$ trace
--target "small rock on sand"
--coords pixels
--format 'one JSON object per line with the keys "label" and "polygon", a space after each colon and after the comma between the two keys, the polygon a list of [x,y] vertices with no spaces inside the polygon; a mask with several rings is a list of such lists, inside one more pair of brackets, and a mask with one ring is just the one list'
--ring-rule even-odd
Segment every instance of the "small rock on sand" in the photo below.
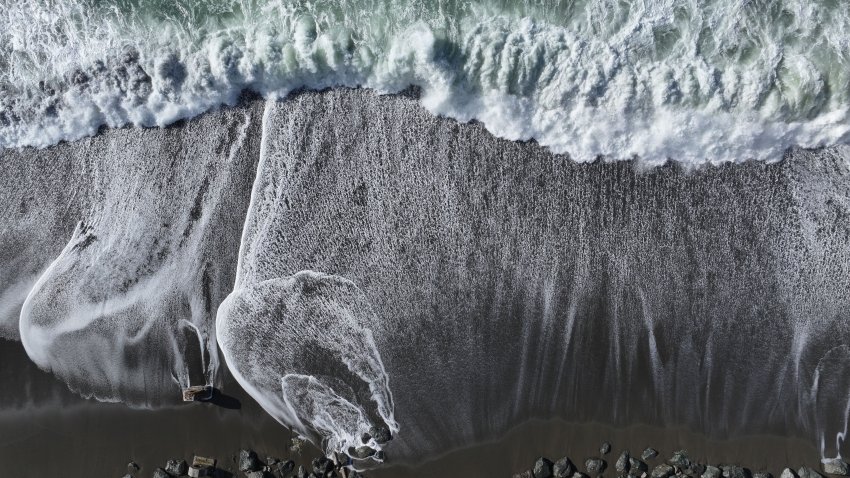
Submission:
{"label": "small rock on sand", "polygon": [[834,459],[824,460],[822,464],[824,473],[834,475],[839,475],[846,476],[850,475],[850,468],[847,463],[840,459],[836,458]]}
{"label": "small rock on sand", "polygon": [[823,478],[823,475],[822,475],[813,469],[808,467],[802,467],[797,470],[797,475],[801,478]]}
{"label": "small rock on sand", "polygon": [[722,476],[725,478],[750,478],[750,473],[746,469],[736,466],[727,465],[729,466],[721,466]]}
{"label": "small rock on sand", "polygon": [[658,452],[654,449],[652,448],[648,448],[643,451],[643,452],[641,456],[642,460],[646,461],[647,460],[653,459],[658,456]]}
{"label": "small rock on sand", "polygon": [[667,464],[660,464],[653,469],[651,475],[652,478],[667,478],[673,475],[674,471],[673,467]]}
{"label": "small rock on sand", "polygon": [[703,473],[702,472],[701,478],[719,478],[722,476],[722,472],[719,468],[714,466],[708,465]]}
{"label": "small rock on sand", "polygon": [[629,460],[630,458],[628,450],[622,452],[618,458],[615,463],[615,467],[616,471],[620,473],[626,473],[629,469]]}
{"label": "small rock on sand", "polygon": [[155,478],[170,478],[170,476],[165,470],[161,468],[158,468],[154,470],[152,477]]}
{"label": "small rock on sand", "polygon": [[173,459],[167,461],[165,471],[172,475],[180,476],[182,475],[186,475],[188,471],[188,465],[186,461],[181,459]]}
{"label": "small rock on sand", "polygon": [[604,455],[608,454],[611,450],[611,444],[608,442],[603,442],[601,446],[600,447],[600,455]]}
{"label": "small rock on sand", "polygon": [[591,475],[597,475],[603,473],[607,465],[605,461],[599,458],[588,458],[585,462],[585,467],[587,472]]}
{"label": "small rock on sand", "polygon": [[780,478],[797,478],[797,476],[794,471],[789,468],[784,468],[780,475]]}
{"label": "small rock on sand", "polygon": [[532,472],[534,478],[552,478],[553,474],[553,463],[545,457],[538,457],[534,464]]}
{"label": "small rock on sand", "polygon": [[669,464],[680,469],[685,469],[690,467],[690,461],[687,455],[687,452],[683,450],[675,451],[668,461]]}
{"label": "small rock on sand", "polygon": [[262,465],[256,453],[251,450],[244,449],[239,451],[239,460],[238,465],[239,471],[244,472],[257,471],[261,469]]}
{"label": "small rock on sand", "polygon": [[554,463],[553,470],[553,476],[556,478],[569,478],[577,471],[574,465],[568,457],[563,457]]}

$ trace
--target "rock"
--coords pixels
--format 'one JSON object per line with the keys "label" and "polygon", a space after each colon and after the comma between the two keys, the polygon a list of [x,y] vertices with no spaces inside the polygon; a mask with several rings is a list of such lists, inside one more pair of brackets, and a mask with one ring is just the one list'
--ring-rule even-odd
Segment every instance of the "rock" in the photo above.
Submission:
{"label": "rock", "polygon": [[773,478],[771,474],[767,472],[758,472],[760,473],[755,473],[751,476],[753,476],[753,478]]}
{"label": "rock", "polygon": [[629,452],[626,450],[621,453],[617,460],[615,464],[615,469],[620,473],[624,473],[629,471],[629,458],[630,460]]}
{"label": "rock", "polygon": [[186,461],[182,460],[173,459],[167,461],[165,471],[172,475],[180,476],[182,475],[186,475],[188,471],[188,465]]}
{"label": "rock", "polygon": [[293,471],[295,467],[295,463],[291,460],[286,460],[288,461],[278,463],[276,469],[277,467],[277,472],[282,476],[280,477],[286,478]]}
{"label": "rock", "polygon": [[140,466],[136,463],[132,461],[127,464],[127,468],[128,474],[132,475],[132,474],[137,472],[140,470]]}
{"label": "rock", "polygon": [[332,461],[326,457],[322,457],[312,460],[313,471],[317,476],[323,477],[331,471],[333,470],[334,466]]}
{"label": "rock", "polygon": [[251,471],[246,474],[247,478],[266,478],[267,474],[263,471],[259,470],[261,471]]}
{"label": "rock", "polygon": [[532,473],[534,478],[552,478],[553,474],[553,463],[545,457],[538,457],[535,462],[532,469]]}
{"label": "rock", "polygon": [[722,471],[717,467],[709,465],[705,467],[705,470],[701,476],[701,478],[720,478],[722,475]]}
{"label": "rock", "polygon": [[533,475],[531,470],[525,470],[525,471],[513,475],[513,478],[533,478]]}
{"label": "rock", "polygon": [[642,460],[646,461],[647,460],[653,459],[658,456],[658,452],[654,449],[652,448],[648,448],[643,451],[643,452],[641,456]]}
{"label": "rock", "polygon": [[648,471],[648,467],[646,463],[633,457],[629,457],[629,474],[632,476],[639,476],[644,472]]}
{"label": "rock", "polygon": [[563,457],[556,461],[553,467],[553,476],[556,478],[569,478],[577,471],[574,465],[568,457]]}
{"label": "rock", "polygon": [[579,471],[577,471],[573,474],[573,478],[589,478],[588,475],[585,474]]}
{"label": "rock", "polygon": [[799,478],[823,478],[823,476],[815,470],[811,468],[807,467],[802,467],[798,469],[797,474]]}
{"label": "rock", "polygon": [[296,475],[295,474],[296,478],[308,478],[308,474],[306,470],[301,466],[299,465]]}
{"label": "rock", "polygon": [[383,426],[377,427],[373,426],[369,431],[369,433],[374,440],[379,444],[383,444],[388,442],[392,439],[392,435],[388,428]]}
{"label": "rock", "polygon": [[834,459],[823,460],[822,464],[824,473],[834,475],[839,475],[846,476],[850,475],[850,468],[847,463],[840,459],[836,458]]}
{"label": "rock", "polygon": [[652,478],[667,478],[673,475],[674,471],[673,467],[667,464],[660,464],[653,469],[651,475]]}
{"label": "rock", "polygon": [[585,467],[587,472],[591,475],[598,475],[602,473],[605,469],[607,465],[605,461],[599,458],[588,458],[585,462]]}
{"label": "rock", "polygon": [[700,476],[705,472],[707,468],[706,465],[698,463],[691,463],[689,468],[690,472],[689,475],[694,476]]}
{"label": "rock", "polygon": [[170,478],[170,476],[164,469],[160,468],[156,468],[153,473],[152,478]]}
{"label": "rock", "polygon": [[784,468],[780,475],[780,478],[797,478],[797,476],[794,471],[788,468]]}
{"label": "rock", "polygon": [[386,455],[384,451],[383,450],[379,450],[373,455],[374,459],[375,459],[381,462],[385,461],[386,459]]}
{"label": "rock", "polygon": [[675,451],[669,460],[667,463],[681,470],[687,469],[690,465],[690,461],[687,456],[687,452],[683,450]]}
{"label": "rock", "polygon": [[266,457],[266,465],[268,466],[272,466],[277,464],[280,463],[280,460],[274,457]]}
{"label": "rock", "polygon": [[368,458],[372,456],[376,453],[376,450],[366,445],[355,447],[351,447],[348,449],[348,453],[351,457],[359,459],[364,459]]}
{"label": "rock", "polygon": [[740,467],[728,465],[726,466],[721,466],[722,476],[725,478],[750,478],[750,473],[745,469]]}
{"label": "rock", "polygon": [[364,443],[364,444],[369,442],[369,440],[373,437],[368,433],[363,433],[361,436],[361,442]]}
{"label": "rock", "polygon": [[600,447],[600,455],[604,455],[608,454],[611,450],[611,446],[609,442],[603,442],[601,446]]}
{"label": "rock", "polygon": [[261,469],[262,465],[256,453],[251,450],[244,449],[239,451],[239,471],[244,472],[257,471]]}

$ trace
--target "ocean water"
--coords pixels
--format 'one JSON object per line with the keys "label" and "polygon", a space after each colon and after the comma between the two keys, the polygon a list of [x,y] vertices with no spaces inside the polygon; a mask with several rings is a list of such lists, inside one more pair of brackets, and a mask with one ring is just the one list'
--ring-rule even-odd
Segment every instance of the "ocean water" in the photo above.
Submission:
{"label": "ocean water", "polygon": [[567,153],[575,160],[639,158],[655,164],[670,159],[691,163],[779,159],[790,146],[820,147],[850,140],[850,15],[840,0],[521,0],[443,1],[358,0],[354,1],[210,0],[3,0],[0,9],[0,146],[45,146],[94,134],[104,125],[163,126],[225,104],[233,104],[244,89],[279,98],[298,88],[319,89],[332,86],[361,86],[392,93],[414,84],[423,90],[421,102],[430,112],[464,121],[479,120],[496,136],[512,140],[533,139],[557,153]]}

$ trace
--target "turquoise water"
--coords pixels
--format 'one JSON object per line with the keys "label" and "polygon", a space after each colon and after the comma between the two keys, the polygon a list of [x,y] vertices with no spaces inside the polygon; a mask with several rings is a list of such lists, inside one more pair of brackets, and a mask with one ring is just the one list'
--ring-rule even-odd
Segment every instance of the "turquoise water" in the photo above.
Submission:
{"label": "turquoise water", "polygon": [[496,136],[517,140],[532,139],[581,161],[603,155],[617,160],[637,156],[651,163],[671,159],[692,162],[756,159],[775,160],[790,146],[818,147],[850,140],[850,57],[850,16],[837,0],[738,1],[606,0],[527,2],[483,1],[158,1],[3,0],[0,9],[0,146],[44,146],[93,134],[103,125],[161,126],[235,100],[244,89],[279,97],[301,87],[362,86],[393,93],[413,84],[422,87],[422,103],[432,112],[465,121],[479,119]]}

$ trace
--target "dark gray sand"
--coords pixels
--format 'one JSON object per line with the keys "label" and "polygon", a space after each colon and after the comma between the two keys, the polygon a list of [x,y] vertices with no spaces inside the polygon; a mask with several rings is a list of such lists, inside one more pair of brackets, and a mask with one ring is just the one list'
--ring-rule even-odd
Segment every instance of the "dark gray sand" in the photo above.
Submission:
{"label": "dark gray sand", "polygon": [[[635,453],[652,445],[666,458],[673,449],[687,448],[693,458],[779,472],[783,466],[817,465],[816,436],[833,441],[846,403],[847,323],[850,244],[847,148],[793,152],[780,164],[749,163],[685,171],[676,164],[645,171],[628,162],[577,164],[534,145],[494,139],[478,124],[464,125],[428,114],[411,95],[379,96],[362,89],[302,93],[273,106],[254,101],[161,130],[117,130],[45,152],[45,158],[65,158],[72,178],[59,171],[49,178],[60,189],[69,182],[86,186],[85,193],[11,195],[3,220],[20,226],[3,239],[2,265],[18,263],[17,245],[39,240],[16,270],[31,273],[46,268],[79,219],[93,225],[94,243],[85,242],[86,230],[73,238],[86,245],[62,255],[67,276],[54,275],[37,296],[41,310],[30,318],[62,324],[61,310],[72,310],[83,292],[142,304],[113,319],[102,337],[87,333],[56,337],[46,361],[81,389],[139,404],[173,402],[180,389],[170,377],[191,361],[192,351],[147,336],[126,347],[111,339],[135,334],[123,324],[174,326],[170,313],[188,305],[207,345],[217,306],[233,287],[235,263],[243,224],[265,224],[250,231],[254,246],[245,274],[250,280],[285,277],[307,268],[348,278],[363,290],[376,311],[375,337],[390,380],[401,430],[386,450],[391,463],[421,463],[416,469],[387,467],[376,476],[508,476],[529,467],[538,454],[554,459],[567,454],[577,463],[597,453],[602,440]],[[217,386],[241,403],[239,411],[199,403],[145,411],[80,399],[28,361],[18,342],[0,343],[0,476],[119,477],[130,459],[143,465],[143,477],[170,458],[210,455],[227,464],[242,446],[288,459],[289,432],[262,411],[220,367]],[[268,187],[261,210],[246,221],[247,199],[255,173]],[[35,220],[32,211],[67,202],[67,213]],[[155,295],[131,287],[141,276],[159,279]],[[129,355],[133,360],[98,377],[100,366]],[[16,314],[10,309],[2,334],[14,337]],[[2,184],[17,184],[29,174],[24,167]],[[214,213],[199,222],[193,202]],[[118,279],[105,256],[126,266]],[[811,392],[815,377],[830,377],[817,392]],[[529,420],[535,417],[558,417],[582,423]],[[10,163],[26,153],[3,155]],[[266,161],[255,165],[263,147]]]}

